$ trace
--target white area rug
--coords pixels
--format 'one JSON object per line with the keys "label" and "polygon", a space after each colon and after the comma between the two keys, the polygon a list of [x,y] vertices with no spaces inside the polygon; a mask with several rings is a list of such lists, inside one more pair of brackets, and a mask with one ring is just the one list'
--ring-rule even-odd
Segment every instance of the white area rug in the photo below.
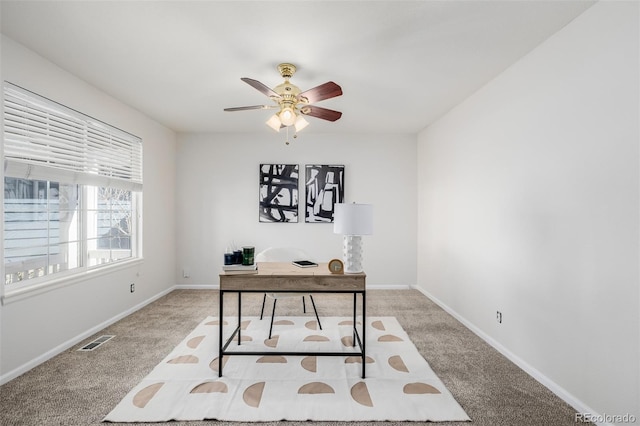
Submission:
{"label": "white area rug", "polygon": [[[470,419],[422,357],[394,317],[367,317],[367,354],[366,379],[361,379],[361,357],[267,356],[224,356],[223,378],[217,376],[218,319],[208,316],[106,416],[105,421],[118,422],[152,422],[178,420],[276,421],[280,420],[353,421],[466,421]],[[294,350],[331,351],[351,350],[352,322],[349,318],[321,317],[323,330],[317,330],[317,322],[309,317],[279,317],[274,324],[273,339],[267,340],[270,319],[243,318],[242,346],[232,342],[228,350],[290,351]],[[226,317],[225,333],[231,333],[237,320]]]}

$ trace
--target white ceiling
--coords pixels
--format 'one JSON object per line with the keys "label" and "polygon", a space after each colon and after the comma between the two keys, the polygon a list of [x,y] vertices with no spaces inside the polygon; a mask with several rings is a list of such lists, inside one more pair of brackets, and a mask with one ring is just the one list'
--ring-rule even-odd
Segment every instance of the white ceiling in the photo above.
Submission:
{"label": "white ceiling", "polygon": [[478,1],[85,1],[1,1],[1,32],[77,76],[178,132],[236,132],[271,131],[264,123],[273,112],[261,110],[223,113],[224,108],[272,102],[265,96],[239,79],[248,76],[272,87],[283,82],[275,67],[279,62],[291,62],[299,67],[291,82],[305,90],[331,80],[342,86],[343,96],[316,104],[344,112],[340,120],[333,123],[309,117],[310,126],[303,132],[352,132],[417,133],[593,5],[592,1]]}

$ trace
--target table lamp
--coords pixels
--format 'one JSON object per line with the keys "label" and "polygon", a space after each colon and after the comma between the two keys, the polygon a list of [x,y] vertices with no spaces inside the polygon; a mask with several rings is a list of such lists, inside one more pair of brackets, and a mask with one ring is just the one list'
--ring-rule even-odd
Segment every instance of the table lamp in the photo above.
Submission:
{"label": "table lamp", "polygon": [[343,251],[344,273],[358,273],[363,272],[362,261],[362,244],[361,235],[373,235],[373,206],[369,204],[358,204],[336,203],[334,213],[334,234],[343,234]]}

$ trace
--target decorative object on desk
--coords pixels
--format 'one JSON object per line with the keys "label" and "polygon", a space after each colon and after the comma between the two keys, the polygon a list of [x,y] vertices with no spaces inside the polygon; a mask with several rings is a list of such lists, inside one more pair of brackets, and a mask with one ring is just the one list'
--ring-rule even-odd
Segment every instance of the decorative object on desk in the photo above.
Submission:
{"label": "decorative object on desk", "polygon": [[361,235],[373,235],[373,206],[369,204],[341,204],[336,204],[334,226],[334,233],[343,235],[343,257],[345,268],[344,273],[358,273],[363,272],[362,259],[363,261]]}
{"label": "decorative object on desk", "polygon": [[230,265],[234,264],[235,259],[235,255],[231,252],[228,252],[224,253],[224,265]]}
{"label": "decorative object on desk", "polygon": [[344,165],[306,165],[305,170],[305,222],[310,223],[316,223],[320,222],[329,223],[334,221],[334,207],[336,203],[342,203],[344,198]]}
{"label": "decorative object on desk", "polygon": [[[225,360],[224,377],[218,379],[218,317],[208,316],[117,404],[103,421],[118,422],[155,422],[215,419],[219,421],[253,422],[300,421],[418,421],[423,422],[470,421],[468,416],[419,352],[395,317],[367,317],[367,363],[370,373],[364,381],[360,377],[360,359],[356,357],[274,356],[232,356]],[[278,338],[265,340],[268,324],[253,317],[242,317],[242,333],[245,338],[238,349],[248,351],[274,351],[301,346],[319,351],[343,351],[352,337],[352,317],[325,317],[323,331],[308,326],[309,317],[290,316],[283,323],[277,322],[274,330]],[[227,317],[225,329],[235,329],[237,317]]]}
{"label": "decorative object on desk", "polygon": [[233,263],[231,264],[242,264],[242,258],[243,260],[242,251],[240,250],[234,250],[233,253]]}
{"label": "decorative object on desk", "polygon": [[329,271],[333,274],[343,274],[344,272],[344,266],[343,262],[339,259],[333,259],[328,262],[328,267]]}
{"label": "decorative object on desk", "polygon": [[251,265],[234,264],[230,265],[224,265],[222,268],[225,274],[230,274],[253,273],[258,273],[258,268],[256,263],[255,263]]}
{"label": "decorative object on desk", "polygon": [[242,248],[243,257],[242,264],[243,265],[254,265],[254,261],[255,247],[251,246],[246,246]]}
{"label": "decorative object on desk", "polygon": [[298,191],[299,169],[299,165],[283,164],[260,164],[259,175],[259,222],[298,222]]}

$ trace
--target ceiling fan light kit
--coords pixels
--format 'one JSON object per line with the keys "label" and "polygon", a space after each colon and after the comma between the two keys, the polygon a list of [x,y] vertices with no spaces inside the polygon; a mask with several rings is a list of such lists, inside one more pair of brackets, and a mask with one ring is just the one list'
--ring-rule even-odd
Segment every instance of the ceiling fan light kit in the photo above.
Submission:
{"label": "ceiling fan light kit", "polygon": [[308,121],[304,120],[303,115],[310,116],[333,122],[341,118],[342,113],[337,111],[312,105],[313,103],[343,95],[340,86],[331,81],[303,92],[288,80],[296,73],[296,66],[289,63],[280,63],[277,68],[280,74],[285,81],[272,89],[260,82],[249,78],[241,78],[241,80],[250,85],[273,100],[276,105],[259,105],[227,108],[223,109],[229,112],[258,109],[279,109],[276,113],[266,121],[267,125],[277,132],[284,127],[288,128],[293,126],[297,133],[309,125]]}

